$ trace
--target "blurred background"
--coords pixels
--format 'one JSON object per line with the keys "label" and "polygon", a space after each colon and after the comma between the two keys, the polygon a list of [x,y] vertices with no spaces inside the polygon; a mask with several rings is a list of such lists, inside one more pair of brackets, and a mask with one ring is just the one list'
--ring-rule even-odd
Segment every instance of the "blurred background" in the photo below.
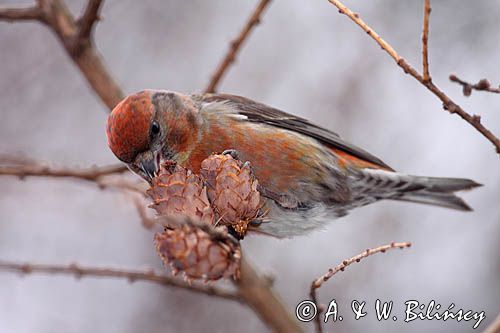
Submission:
{"label": "blurred background", "polygon": [[[331,332],[471,332],[473,322],[416,321],[403,323],[404,301],[414,299],[426,304],[433,299],[444,308],[452,303],[465,310],[486,311],[486,318],[477,330],[483,330],[500,311],[500,164],[492,145],[467,123],[442,111],[439,100],[406,74],[370,38],[326,1],[274,0],[218,89],[223,92],[243,95],[319,123],[378,156],[397,170],[420,175],[472,178],[486,186],[462,195],[475,211],[464,213],[434,207],[387,201],[364,207],[310,235],[284,240],[256,236],[244,238],[244,253],[263,272],[275,275],[275,288],[291,312],[302,299],[307,299],[310,282],[346,258],[372,247],[395,241],[413,241],[411,249],[373,256],[335,276],[318,291],[323,304],[335,297],[345,320],[324,326]],[[91,278],[78,281],[70,277],[0,273],[0,333],[47,332],[269,332],[252,311],[243,305],[150,284]],[[39,23],[0,23],[0,153],[23,153],[28,157],[77,166],[118,162],[108,148],[104,129],[107,111],[50,31]],[[0,259],[32,262],[163,269],[152,245],[153,232],[143,229],[131,200],[117,191],[100,191],[95,185],[78,181],[31,178],[0,177]],[[189,93],[203,91],[230,42],[239,31],[258,1],[218,1],[106,0],[102,12],[103,19],[95,31],[96,43],[109,70],[127,94],[150,87]],[[429,48],[430,68],[434,82],[469,112],[480,114],[485,125],[498,135],[500,131],[500,96],[476,91],[468,99],[462,96],[461,87],[447,80],[450,73],[473,82],[485,77],[498,86],[500,82],[499,54],[500,2],[486,0],[466,1],[441,0],[432,2]],[[424,1],[377,0],[345,2],[420,71],[421,65],[421,26]],[[377,322],[374,313],[375,299],[392,300],[399,319]],[[367,317],[354,321],[349,302],[366,300]],[[81,11],[85,1],[66,1],[75,15]],[[305,331],[314,331],[313,322],[304,324]],[[21,2],[0,0],[0,5],[17,4]]]}

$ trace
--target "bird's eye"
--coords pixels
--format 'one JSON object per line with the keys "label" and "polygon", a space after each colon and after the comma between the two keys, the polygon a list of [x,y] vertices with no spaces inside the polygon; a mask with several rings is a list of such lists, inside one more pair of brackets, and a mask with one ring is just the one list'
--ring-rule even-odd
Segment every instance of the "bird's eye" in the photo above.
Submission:
{"label": "bird's eye", "polygon": [[150,132],[152,137],[153,137],[157,136],[160,132],[160,128],[159,124],[155,121],[154,121],[151,126]]}

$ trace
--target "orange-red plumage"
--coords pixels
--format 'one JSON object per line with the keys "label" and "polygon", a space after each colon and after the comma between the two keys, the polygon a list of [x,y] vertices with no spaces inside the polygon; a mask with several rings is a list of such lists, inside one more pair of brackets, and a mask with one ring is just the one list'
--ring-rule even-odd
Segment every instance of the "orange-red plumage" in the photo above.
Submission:
{"label": "orange-red plumage", "polygon": [[108,119],[106,133],[107,131],[108,144],[115,155],[124,162],[128,163],[132,161],[136,154],[142,150],[147,149],[149,142],[148,142],[150,123],[154,112],[151,100],[151,93],[144,91],[139,93],[129,96],[117,105],[111,114]]}
{"label": "orange-red plumage", "polygon": [[330,149],[338,156],[339,160],[339,165],[344,169],[348,167],[364,168],[379,169],[383,170],[392,171],[392,169],[367,161],[363,160],[344,151],[334,148]]}
{"label": "orange-red plumage", "polygon": [[213,152],[219,153],[227,149],[234,149],[238,151],[241,159],[252,163],[252,168],[259,181],[273,191],[283,191],[298,186],[295,181],[308,172],[308,166],[315,164],[315,153],[313,147],[308,146],[295,138],[293,133],[260,126],[253,126],[231,119],[227,119],[221,124],[213,120],[203,133],[201,139],[195,146],[183,165],[197,173],[202,161]]}

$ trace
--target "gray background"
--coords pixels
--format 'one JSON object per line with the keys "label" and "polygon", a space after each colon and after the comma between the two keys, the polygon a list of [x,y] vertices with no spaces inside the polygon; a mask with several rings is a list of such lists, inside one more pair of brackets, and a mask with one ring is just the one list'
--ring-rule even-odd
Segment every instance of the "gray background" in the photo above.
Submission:
{"label": "gray background", "polygon": [[[290,311],[307,296],[310,281],[344,259],[370,247],[393,241],[413,241],[413,248],[374,256],[336,276],[320,290],[320,300],[325,303],[336,297],[345,318],[342,323],[328,324],[326,330],[338,332],[471,332],[472,322],[434,321],[403,323],[404,300],[416,299],[426,303],[433,299],[446,307],[453,301],[458,308],[486,311],[487,319],[479,326],[481,331],[500,311],[500,241],[500,163],[491,144],[465,122],[442,111],[440,102],[413,79],[405,75],[374,42],[326,1],[274,1],[221,86],[222,91],[243,95],[312,120],[340,133],[345,138],[367,149],[398,170],[413,174],[471,178],[486,185],[463,195],[476,211],[468,213],[398,202],[383,202],[359,209],[312,235],[281,241],[264,237],[248,237],[243,243],[247,257],[263,271],[276,275],[276,287]],[[131,285],[123,281],[96,279],[77,281],[70,277],[20,276],[0,273],[0,332],[226,332],[268,332],[252,311],[241,305],[178,290],[142,283]],[[50,31],[37,23],[0,23],[0,153],[24,152],[29,157],[82,166],[117,162],[107,147],[104,129],[106,111]],[[69,263],[136,268],[162,267],[152,247],[152,233],[141,226],[134,206],[123,194],[99,190],[91,184],[63,180],[31,179],[21,182],[9,176],[0,178],[0,259],[49,263]],[[231,40],[240,29],[257,1],[110,1],[105,2],[102,21],[97,27],[96,42],[110,70],[127,94],[146,88],[160,88],[192,93],[203,89]],[[469,99],[462,96],[460,87],[447,81],[452,71],[473,82],[486,76],[494,83],[500,83],[499,53],[500,2],[487,0],[465,1],[433,1],[430,38],[430,63],[434,81],[469,112],[481,114],[484,122],[496,135],[500,133],[500,96],[476,91]],[[378,0],[374,1],[345,1],[406,58],[420,70],[422,1]],[[394,300],[398,321],[377,322],[372,309],[375,299]],[[351,299],[367,300],[368,316],[356,322],[348,309]],[[74,14],[80,11],[84,1],[69,1]],[[313,324],[304,324],[305,330],[313,331]]]}

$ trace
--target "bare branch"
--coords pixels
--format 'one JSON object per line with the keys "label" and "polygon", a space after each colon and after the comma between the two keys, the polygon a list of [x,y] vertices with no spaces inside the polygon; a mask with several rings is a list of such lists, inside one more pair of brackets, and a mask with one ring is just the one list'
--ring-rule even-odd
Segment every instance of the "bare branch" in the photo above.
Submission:
{"label": "bare branch", "polygon": [[35,19],[46,24],[56,35],[61,42],[68,54],[80,70],[92,88],[110,110],[123,99],[124,94],[108,72],[97,50],[96,50],[90,37],[93,26],[98,18],[99,9],[102,1],[94,0],[90,0],[81,19],[76,23],[74,18],[62,0],[38,0],[38,6],[22,8],[6,8],[0,7],[0,20],[14,21],[17,20],[31,20]]}
{"label": "bare branch", "polygon": [[98,20],[100,20],[99,11],[103,2],[102,0],[89,0],[83,14],[80,18],[77,23],[78,27],[78,39],[89,39],[91,35],[93,27]]}
{"label": "bare branch", "polygon": [[0,6],[0,21],[4,21],[11,22],[24,20],[22,21],[36,20],[43,21],[42,12],[38,6],[11,7],[4,6]]}
{"label": "bare branch", "polygon": [[[152,271],[145,272],[104,268],[84,267],[74,264],[66,266],[56,265],[24,264],[0,261],[0,271],[16,271],[24,274],[39,273],[72,275],[78,278],[85,277],[113,277],[126,279],[131,282],[138,281],[149,281],[162,285],[182,288],[188,290],[248,304],[261,319],[270,327],[279,332],[302,332],[296,321],[292,318],[280,301],[271,290],[271,285],[266,277],[258,275],[255,271],[246,261],[242,260],[240,280],[234,282],[238,289],[237,292],[230,291],[215,287],[196,284],[190,284],[175,278],[157,275]],[[232,238],[228,234],[203,223],[181,218],[177,223],[190,223],[206,230],[210,230],[215,237]],[[169,217],[169,224],[173,223]]]}
{"label": "bare branch", "polygon": [[[312,300],[316,305],[317,308],[319,309],[319,307],[316,290],[320,288],[324,282],[328,281],[332,277],[339,272],[344,270],[350,265],[356,262],[359,263],[362,259],[372,255],[380,252],[384,253],[388,250],[399,248],[402,249],[412,246],[410,242],[401,242],[399,243],[393,242],[389,244],[370,249],[366,249],[365,251],[349,259],[345,260],[340,264],[334,267],[329,269],[327,273],[316,279],[311,283],[310,292],[310,296]],[[320,315],[321,311],[319,310],[316,316],[316,324],[318,332],[322,332],[321,320]]]}
{"label": "bare branch", "polygon": [[72,275],[77,278],[88,277],[104,277],[125,279],[132,283],[136,281],[146,281],[169,287],[176,287],[192,291],[222,298],[234,301],[242,302],[242,298],[235,292],[207,285],[191,284],[176,278],[166,276],[158,275],[152,270],[148,271],[143,271],[123,270],[107,268],[86,267],[75,264],[62,265],[23,264],[12,262],[0,261],[0,271],[11,271],[18,272],[22,274],[32,274],[36,273],[55,274]]}
{"label": "bare branch", "polygon": [[226,72],[231,64],[235,61],[236,56],[244,41],[249,37],[250,33],[254,27],[260,23],[260,18],[263,12],[269,4],[270,4],[271,0],[260,0],[260,2],[252,13],[242,30],[236,38],[230,43],[230,47],[227,52],[225,56],[213,74],[211,80],[205,90],[205,93],[212,93],[216,92],[219,83],[222,77]]}
{"label": "bare branch", "polygon": [[44,166],[27,165],[22,167],[10,166],[0,166],[0,175],[9,175],[16,176],[22,179],[28,176],[32,176],[63,177],[63,178],[67,177],[76,178],[89,181],[95,181],[102,176],[119,173],[128,170],[121,165],[114,165],[99,167],[81,168],[83,169],[62,167],[56,168],[52,168]]}
{"label": "bare branch", "polygon": [[431,11],[430,0],[424,0],[424,16],[423,25],[422,44],[423,66],[423,80],[426,82],[430,81],[431,79],[429,72],[428,49],[429,22],[429,18]]}
{"label": "bare branch", "polygon": [[116,188],[136,192],[144,195],[146,188],[144,184],[131,181],[123,177],[113,177],[128,170],[125,165],[121,164],[105,166],[95,166],[86,168],[82,168],[62,166],[52,166],[39,161],[13,156],[0,156],[0,176],[15,176],[21,179],[28,177],[72,178],[92,182],[98,185],[101,189],[106,188]]}
{"label": "bare branch", "polygon": [[459,78],[454,74],[453,74],[449,76],[450,80],[459,84],[462,85],[463,89],[463,94],[468,97],[472,94],[472,90],[492,92],[493,93],[500,93],[500,85],[498,88],[492,87],[491,86],[490,82],[486,79],[482,79],[477,82],[478,83],[472,84],[462,80]]}
{"label": "bare branch", "polygon": [[266,324],[276,332],[303,332],[295,319],[291,316],[277,296],[273,292],[270,287],[267,279],[257,274],[251,265],[246,261],[244,256],[242,256],[241,265],[241,276],[239,280],[235,282],[239,290],[239,294],[243,299]]}
{"label": "bare branch", "polygon": [[76,178],[89,181],[96,181],[103,176],[122,173],[128,170],[126,166],[122,164],[111,165],[107,166],[95,166],[87,168],[55,167],[45,165],[41,162],[28,160],[26,161],[18,160],[18,163],[12,163],[12,159],[6,166],[4,161],[0,160],[0,175],[9,175],[16,176],[22,179],[28,176],[36,176],[59,177],[68,178],[66,177]]}
{"label": "bare branch", "polygon": [[483,125],[482,125],[480,116],[476,115],[472,115],[468,113],[452,100],[430,80],[429,81],[425,81],[423,76],[403,58],[385,41],[355,13],[353,12],[338,0],[327,0],[332,4],[337,7],[340,13],[346,15],[360,27],[381,46],[381,48],[385,51],[394,59],[398,66],[402,68],[406,74],[409,74],[417,80],[441,100],[443,105],[443,109],[452,114],[456,114],[471,125],[494,145],[498,154],[500,154],[500,140],[489,130]]}
{"label": "bare branch", "polygon": [[155,219],[148,216],[146,209],[147,205],[145,205],[144,199],[142,195],[139,197],[140,196],[135,196],[131,199],[133,200],[137,210],[139,216],[144,227],[149,230],[153,228],[154,225],[158,223]]}
{"label": "bare branch", "polygon": [[147,183],[142,181],[136,182],[129,180],[123,177],[109,176],[103,176],[105,177],[98,178],[96,182],[98,186],[102,189],[107,188],[113,188],[125,190],[137,193],[144,196],[146,191],[148,187]]}

